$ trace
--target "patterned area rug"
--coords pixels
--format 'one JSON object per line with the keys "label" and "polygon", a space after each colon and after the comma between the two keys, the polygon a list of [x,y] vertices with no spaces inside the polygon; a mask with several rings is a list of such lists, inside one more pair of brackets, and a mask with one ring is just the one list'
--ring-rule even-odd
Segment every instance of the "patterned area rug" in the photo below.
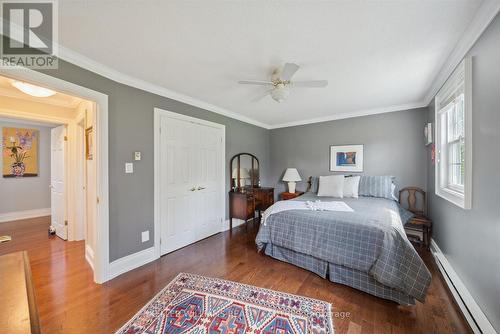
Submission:
{"label": "patterned area rug", "polygon": [[116,333],[125,334],[139,333],[172,334],[188,333],[193,334],[272,334],[333,334],[331,304],[321,301],[229,281],[190,274],[181,273],[171,282],[124,326]]}

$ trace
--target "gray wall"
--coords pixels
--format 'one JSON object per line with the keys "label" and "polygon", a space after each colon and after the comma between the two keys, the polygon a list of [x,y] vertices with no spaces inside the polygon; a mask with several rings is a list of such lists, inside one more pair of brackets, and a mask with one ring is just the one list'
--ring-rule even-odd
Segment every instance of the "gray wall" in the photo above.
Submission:
{"label": "gray wall", "polygon": [[423,128],[427,119],[427,108],[411,110],[360,117],[271,130],[271,175],[272,181],[277,187],[277,193],[284,190],[285,186],[281,180],[283,173],[287,167],[297,167],[303,180],[297,186],[297,190],[304,190],[308,176],[315,176],[332,174],[329,170],[329,149],[330,145],[364,144],[364,174],[371,175],[395,175],[397,186],[406,186],[413,185],[426,188],[426,169],[423,162],[426,157],[423,133]]}
{"label": "gray wall", "polygon": [[[2,128],[6,127],[25,128],[38,129],[40,137],[39,144],[39,173],[37,177],[15,178],[5,178],[0,175],[0,214],[5,213],[28,210],[50,208],[50,191],[49,187],[50,183],[50,128],[21,123],[0,121],[0,136],[2,136]],[[0,167],[3,163],[3,155],[0,153]]]}
{"label": "gray wall", "polygon": [[[497,331],[500,331],[500,216],[499,212],[500,170],[500,43],[500,17],[498,15],[468,54],[472,56],[473,68],[473,185],[472,210],[464,210],[439,197],[434,194],[434,167],[430,162],[430,151],[428,160],[429,176],[428,180],[429,190],[429,205],[430,215],[434,222],[434,230],[433,237],[474,298]],[[430,105],[428,113],[430,121],[434,121],[434,106]]]}
{"label": "gray wall", "polygon": [[[182,103],[121,84],[66,62],[60,61],[58,70],[47,70],[43,72],[52,76],[107,94],[109,98],[109,147],[110,219],[109,231],[110,239],[110,257],[111,261],[153,246],[154,235],[153,222],[153,115],[155,107],[226,125],[226,149],[227,169],[229,169],[229,160],[235,153],[246,152],[252,153],[260,159],[263,185],[269,180],[270,157],[269,150],[269,131],[261,128]],[[142,160],[134,163],[134,174],[124,174],[124,163],[132,160],[133,151],[142,151]],[[150,230],[150,241],[141,244],[141,231]],[[229,180],[225,186],[229,191]]]}

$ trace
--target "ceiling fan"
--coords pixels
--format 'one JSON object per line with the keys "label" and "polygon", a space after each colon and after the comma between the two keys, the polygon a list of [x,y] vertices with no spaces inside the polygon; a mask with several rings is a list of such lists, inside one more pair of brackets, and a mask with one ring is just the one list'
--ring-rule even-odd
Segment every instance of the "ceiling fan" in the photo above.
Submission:
{"label": "ceiling fan", "polygon": [[285,101],[288,97],[290,93],[290,88],[301,87],[306,87],[319,88],[328,86],[328,80],[291,81],[293,76],[298,70],[300,68],[297,64],[291,63],[286,63],[282,68],[278,68],[274,70],[270,81],[244,80],[237,82],[241,84],[258,85],[271,87],[266,92],[254,100],[259,100],[265,96],[270,95],[272,99],[279,103]]}

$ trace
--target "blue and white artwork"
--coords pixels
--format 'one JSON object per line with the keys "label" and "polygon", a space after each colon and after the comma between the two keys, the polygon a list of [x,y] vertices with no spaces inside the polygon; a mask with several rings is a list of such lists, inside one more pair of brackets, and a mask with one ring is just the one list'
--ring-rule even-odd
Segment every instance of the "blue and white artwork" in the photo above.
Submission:
{"label": "blue and white artwork", "polygon": [[330,146],[330,171],[349,172],[363,172],[363,145],[346,145],[344,146]]}

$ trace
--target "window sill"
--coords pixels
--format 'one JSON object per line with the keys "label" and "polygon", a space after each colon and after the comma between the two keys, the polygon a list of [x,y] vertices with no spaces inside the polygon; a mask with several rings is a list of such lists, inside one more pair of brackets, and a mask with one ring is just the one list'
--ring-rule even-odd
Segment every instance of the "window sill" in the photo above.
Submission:
{"label": "window sill", "polygon": [[438,188],[440,189],[436,189],[436,195],[446,200],[463,209],[470,209],[470,205],[467,203],[470,201],[466,201],[465,195],[462,193],[453,190],[449,188]]}

